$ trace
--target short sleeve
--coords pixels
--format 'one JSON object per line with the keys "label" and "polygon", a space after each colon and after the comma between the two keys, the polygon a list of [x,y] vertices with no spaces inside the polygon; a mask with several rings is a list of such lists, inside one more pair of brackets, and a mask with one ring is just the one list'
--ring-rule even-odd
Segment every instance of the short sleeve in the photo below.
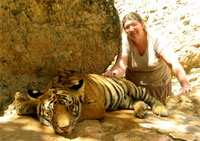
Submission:
{"label": "short sleeve", "polygon": [[169,42],[166,38],[165,40],[164,38],[161,34],[157,34],[157,36],[155,36],[156,43],[154,47],[156,48],[154,48],[157,53],[160,54],[164,49],[168,49],[169,47]]}
{"label": "short sleeve", "polygon": [[129,47],[130,49],[127,36],[124,32],[124,34],[122,34],[122,45],[120,49],[120,53],[122,53],[122,55],[126,55],[125,56],[129,54],[129,49],[130,51]]}

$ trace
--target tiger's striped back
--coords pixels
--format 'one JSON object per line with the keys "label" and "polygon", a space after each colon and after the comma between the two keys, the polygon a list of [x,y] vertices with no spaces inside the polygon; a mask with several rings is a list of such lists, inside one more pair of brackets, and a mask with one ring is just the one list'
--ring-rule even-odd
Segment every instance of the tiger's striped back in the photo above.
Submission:
{"label": "tiger's striped back", "polygon": [[150,95],[146,93],[141,89],[137,87],[131,82],[127,80],[118,78],[111,78],[99,75],[94,74],[90,74],[85,78],[92,84],[90,85],[94,85],[104,96],[104,104],[107,111],[110,111],[118,109],[134,109],[134,102],[138,100],[143,101],[151,106],[156,102],[155,98]]}

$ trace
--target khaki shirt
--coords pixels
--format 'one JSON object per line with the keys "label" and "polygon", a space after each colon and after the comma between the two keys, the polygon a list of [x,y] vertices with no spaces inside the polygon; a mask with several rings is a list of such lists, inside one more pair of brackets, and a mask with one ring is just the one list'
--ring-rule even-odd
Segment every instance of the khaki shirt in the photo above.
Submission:
{"label": "khaki shirt", "polygon": [[123,55],[128,55],[128,67],[126,73],[126,78],[134,83],[139,86],[155,87],[162,86],[166,85],[171,79],[171,72],[169,68],[166,63],[160,55],[159,55],[162,51],[163,50],[168,48],[168,42],[163,39],[162,36],[155,34],[155,32],[148,32],[147,37],[148,46],[147,47],[143,56],[140,56],[137,52],[136,48],[134,46],[133,42],[127,37],[123,35],[122,39],[123,39],[122,43],[122,47],[121,51]]}

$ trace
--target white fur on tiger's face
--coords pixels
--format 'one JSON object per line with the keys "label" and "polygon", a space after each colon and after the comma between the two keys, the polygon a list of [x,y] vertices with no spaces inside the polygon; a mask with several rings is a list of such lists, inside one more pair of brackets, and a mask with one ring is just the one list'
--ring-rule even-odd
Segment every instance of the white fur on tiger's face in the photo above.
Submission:
{"label": "white fur on tiger's face", "polygon": [[41,123],[48,126],[52,126],[56,133],[57,133],[61,134],[65,132],[70,134],[73,129],[75,125],[78,121],[80,117],[81,111],[81,104],[80,99],[79,99],[67,91],[66,90],[56,89],[50,89],[44,94],[40,98],[40,103],[37,107],[37,114]]}

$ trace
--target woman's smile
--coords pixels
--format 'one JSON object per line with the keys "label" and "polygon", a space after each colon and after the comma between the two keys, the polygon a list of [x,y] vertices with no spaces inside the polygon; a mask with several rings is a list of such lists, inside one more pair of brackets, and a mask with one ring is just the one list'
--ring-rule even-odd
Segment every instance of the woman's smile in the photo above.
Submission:
{"label": "woman's smile", "polygon": [[142,30],[143,32],[143,25],[137,21],[135,20],[129,20],[125,22],[124,29],[127,34],[129,38],[133,39],[138,35],[139,35]]}

